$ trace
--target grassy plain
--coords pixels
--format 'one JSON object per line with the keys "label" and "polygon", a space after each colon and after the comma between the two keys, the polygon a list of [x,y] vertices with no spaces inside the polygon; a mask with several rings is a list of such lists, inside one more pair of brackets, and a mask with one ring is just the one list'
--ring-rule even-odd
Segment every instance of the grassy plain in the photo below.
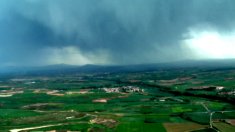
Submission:
{"label": "grassy plain", "polygon": [[[30,131],[47,131],[51,130],[66,131],[103,131],[138,132],[152,132],[197,131],[203,131],[209,128],[209,121],[210,112],[217,112],[213,116],[213,127],[218,129],[223,132],[234,131],[234,126],[224,123],[223,121],[227,119],[235,119],[235,106],[230,102],[234,101],[235,74],[235,70],[222,70],[212,71],[204,69],[178,69],[170,71],[163,70],[148,72],[119,73],[60,75],[56,76],[22,76],[0,80],[0,95],[12,94],[12,96],[6,97],[0,97],[0,131],[3,132],[15,129],[23,129],[30,128]],[[41,128],[33,128],[33,127],[45,126]],[[222,122],[218,123],[218,120]]]}

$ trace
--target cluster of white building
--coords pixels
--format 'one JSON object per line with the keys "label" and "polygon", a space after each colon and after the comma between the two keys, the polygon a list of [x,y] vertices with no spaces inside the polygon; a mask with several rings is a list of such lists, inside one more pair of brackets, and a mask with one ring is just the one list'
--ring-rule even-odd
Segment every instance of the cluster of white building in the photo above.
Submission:
{"label": "cluster of white building", "polygon": [[107,93],[117,93],[124,92],[128,93],[139,92],[144,92],[144,90],[139,88],[140,87],[132,86],[124,86],[122,87],[107,88],[100,88]]}

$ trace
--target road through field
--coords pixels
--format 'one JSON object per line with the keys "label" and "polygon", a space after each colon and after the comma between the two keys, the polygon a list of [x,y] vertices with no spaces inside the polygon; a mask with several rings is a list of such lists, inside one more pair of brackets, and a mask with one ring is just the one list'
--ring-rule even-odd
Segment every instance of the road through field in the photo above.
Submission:
{"label": "road through field", "polygon": [[65,125],[61,123],[61,124],[47,125],[35,127],[24,128],[20,129],[13,129],[9,131],[11,132],[18,132],[28,130],[38,129],[43,128],[55,126],[58,126]]}
{"label": "road through field", "polygon": [[[51,127],[56,126],[60,126],[70,124],[68,123],[58,123],[60,124],[47,125],[32,127],[17,129],[12,129],[8,131],[13,132],[18,132],[27,130],[31,130],[43,128]],[[98,116],[90,114],[88,114],[88,113],[84,116],[76,119],[81,119],[87,117],[87,116],[91,116],[95,118]],[[81,122],[74,122],[77,123],[86,123],[88,122],[84,122],[80,121]]]}

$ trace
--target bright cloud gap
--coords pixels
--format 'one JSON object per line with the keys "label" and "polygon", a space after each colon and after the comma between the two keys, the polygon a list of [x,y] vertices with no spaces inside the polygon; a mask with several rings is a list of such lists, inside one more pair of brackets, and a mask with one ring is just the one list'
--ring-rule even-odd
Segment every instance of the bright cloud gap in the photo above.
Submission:
{"label": "bright cloud gap", "polygon": [[194,57],[195,56],[196,59],[228,59],[235,58],[235,32],[228,34],[224,34],[214,30],[205,30],[201,31],[190,29],[188,35],[190,36],[189,38],[184,40],[183,42],[183,46],[192,53]]}

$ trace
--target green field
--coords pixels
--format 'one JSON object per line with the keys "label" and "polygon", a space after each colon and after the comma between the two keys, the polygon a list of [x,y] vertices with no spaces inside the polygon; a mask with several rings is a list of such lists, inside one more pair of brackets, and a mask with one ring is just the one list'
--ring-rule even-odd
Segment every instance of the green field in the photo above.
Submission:
{"label": "green field", "polygon": [[[220,123],[213,123],[213,126],[223,132],[234,131],[234,126],[223,122],[226,119],[235,119],[235,107],[232,101],[234,101],[234,95],[226,94],[232,91],[235,85],[235,77],[235,71],[225,71],[211,72],[203,70],[192,69],[186,70],[160,71],[146,72],[126,73],[104,74],[95,75],[93,74],[71,75],[53,77],[47,76],[33,77],[35,76],[28,76],[20,77],[20,81],[16,81],[12,78],[5,79],[0,82],[0,96],[0,112],[0,130],[4,132],[14,129],[29,129],[33,131],[45,131],[54,130],[63,131],[67,130],[74,131],[94,131],[143,132],[164,132],[173,128],[180,130],[205,131],[212,131],[212,129],[208,129],[210,116],[209,112],[215,112],[211,121],[223,121]],[[194,89],[207,86],[213,87],[208,89]],[[221,90],[212,89],[217,86],[224,87]],[[5,98],[4,95],[10,95]],[[36,83],[29,83],[32,81]]]}

